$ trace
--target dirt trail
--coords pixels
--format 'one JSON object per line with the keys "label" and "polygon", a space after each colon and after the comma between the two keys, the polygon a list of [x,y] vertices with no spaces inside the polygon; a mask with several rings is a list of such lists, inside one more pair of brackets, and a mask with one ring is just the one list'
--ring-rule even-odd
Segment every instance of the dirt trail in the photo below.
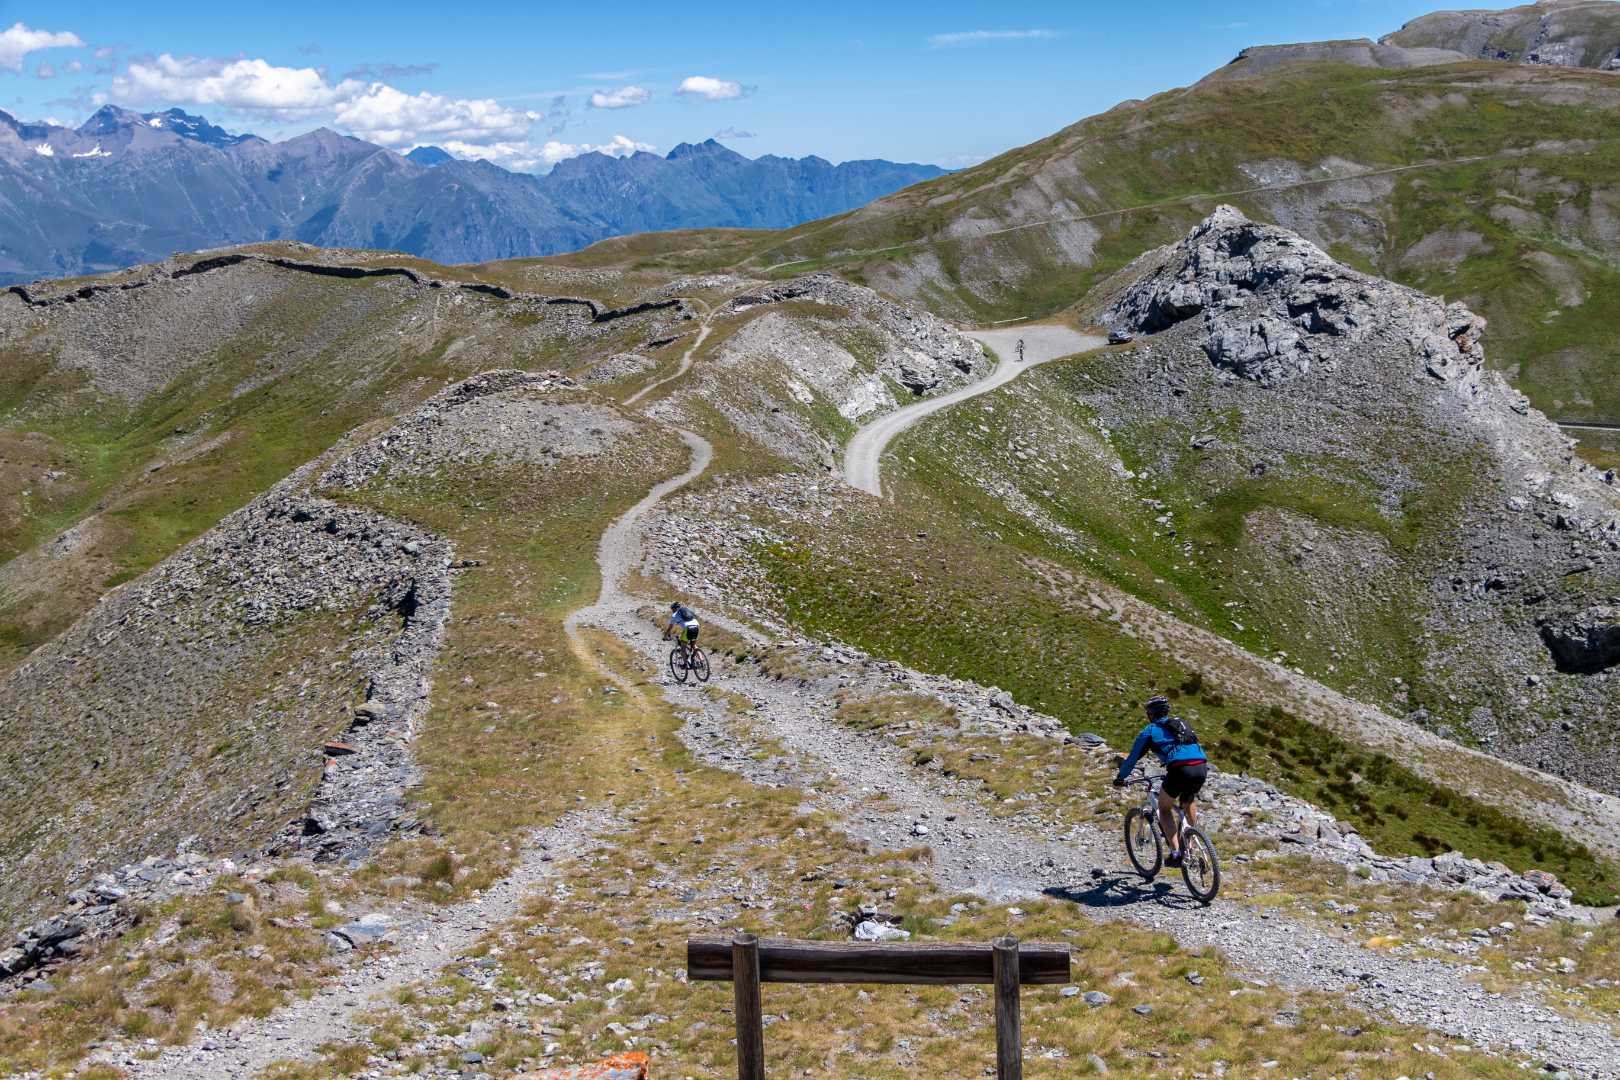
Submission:
{"label": "dirt trail", "polygon": [[[516,915],[538,884],[557,875],[557,861],[574,858],[595,846],[595,837],[612,830],[612,819],[603,813],[578,813],[531,835],[513,871],[483,892],[456,906],[393,911],[393,950],[371,954],[306,999],[293,1002],[264,1019],[247,1021],[143,1061],[123,1046],[99,1058],[124,1069],[131,1078],[206,1080],[256,1076],[276,1061],[311,1059],[321,1046],[362,1034],[357,1015],[389,1004],[395,991],[432,975],[471,947],[487,930]],[[640,556],[642,518],[664,498],[703,473],[712,458],[711,446],[694,432],[678,431],[693,453],[689,469],[660,483],[604,531],[597,549],[603,583],[595,603],[570,613],[564,620],[572,651],[585,663],[622,684],[622,679],[597,659],[577,632],[581,621],[599,621],[602,613],[634,606],[621,590],[621,581]],[[675,373],[640,390],[631,402],[684,373],[709,331],[710,312]],[[643,700],[638,688],[627,687]]]}
{"label": "dirt trail", "polygon": [[305,999],[297,1000],[261,1020],[252,1020],[201,1036],[197,1042],[164,1050],[157,1057],[143,1061],[125,1049],[101,1059],[122,1068],[131,1080],[211,1080],[253,1077],[277,1061],[309,1058],[321,1045],[362,1035],[359,1014],[392,1005],[394,993],[464,955],[487,930],[517,915],[536,885],[559,874],[558,864],[584,854],[614,827],[607,814],[587,812],[571,815],[531,835],[518,864],[509,875],[466,902],[448,907],[420,907],[392,913],[394,950],[376,951]]}
{"label": "dirt trail", "polygon": [[[875,496],[881,496],[880,460],[886,448],[895,437],[926,416],[1004,385],[1038,364],[1102,346],[1105,339],[1062,327],[1044,326],[963,332],[993,349],[1001,359],[994,371],[986,378],[936,398],[918,402],[882,416],[859,429],[846,445],[843,474],[848,484]],[[1020,360],[1016,349],[1019,341],[1024,342],[1024,356]]]}
{"label": "dirt trail", "polygon": [[704,305],[705,316],[700,326],[696,339],[683,354],[676,370],[669,375],[648,384],[629,397],[624,403],[626,407],[631,407],[655,390],[682,377],[689,370],[696,352],[710,333],[710,324],[715,311],[705,302],[694,298],[691,302]]}
{"label": "dirt trail", "polygon": [[[851,834],[890,851],[930,845],[935,877],[947,892],[969,892],[1003,903],[1043,897],[1072,902],[1085,917],[1125,920],[1169,933],[1188,949],[1216,948],[1239,968],[1284,986],[1343,993],[1348,1003],[1510,1056],[1534,1055],[1581,1076],[1612,1077],[1620,1057],[1620,1039],[1604,1025],[1562,1017],[1535,996],[1490,994],[1458,963],[1401,957],[1373,950],[1280,914],[1262,913],[1221,898],[1205,909],[1188,896],[1179,878],[1163,876],[1149,886],[1127,870],[1121,841],[1115,831],[1074,824],[1062,836],[1044,835],[1032,824],[993,815],[979,788],[915,766],[909,754],[880,734],[856,731],[833,718],[835,703],[814,690],[725,668],[715,674],[720,686],[751,701],[753,708],[743,719],[721,702],[663,680],[669,700],[692,714],[681,735],[695,754],[712,766],[738,772],[759,784],[797,788]],[[627,611],[614,621],[615,632],[656,663],[661,650],[653,628]]]}

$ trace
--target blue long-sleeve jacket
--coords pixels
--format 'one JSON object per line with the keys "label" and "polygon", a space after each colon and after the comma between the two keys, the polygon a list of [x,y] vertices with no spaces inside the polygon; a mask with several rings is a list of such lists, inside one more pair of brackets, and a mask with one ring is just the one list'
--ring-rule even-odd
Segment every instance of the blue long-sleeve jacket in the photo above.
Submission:
{"label": "blue long-sleeve jacket", "polygon": [[1199,743],[1177,744],[1168,729],[1160,721],[1154,721],[1145,726],[1137,737],[1129,754],[1120,768],[1118,778],[1122,780],[1128,777],[1146,751],[1151,749],[1162,764],[1167,766],[1185,762],[1202,762],[1208,760]]}

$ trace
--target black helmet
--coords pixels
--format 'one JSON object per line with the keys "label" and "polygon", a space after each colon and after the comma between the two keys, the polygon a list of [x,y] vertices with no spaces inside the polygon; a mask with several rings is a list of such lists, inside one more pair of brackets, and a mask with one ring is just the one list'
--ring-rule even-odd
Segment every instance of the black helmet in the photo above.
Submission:
{"label": "black helmet", "polygon": [[670,609],[673,612],[678,611],[681,605],[679,601],[671,602]]}
{"label": "black helmet", "polygon": [[1162,719],[1170,714],[1170,702],[1165,696],[1156,696],[1149,699],[1145,704],[1145,708],[1150,718],[1155,719]]}

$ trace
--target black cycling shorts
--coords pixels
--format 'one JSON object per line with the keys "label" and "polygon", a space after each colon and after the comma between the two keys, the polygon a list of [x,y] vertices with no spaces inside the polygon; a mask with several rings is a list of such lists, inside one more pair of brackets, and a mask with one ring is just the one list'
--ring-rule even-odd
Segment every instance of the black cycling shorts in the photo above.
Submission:
{"label": "black cycling shorts", "polygon": [[1196,796],[1203,786],[1207,777],[1208,767],[1206,762],[1189,765],[1179,765],[1173,764],[1167,767],[1163,788],[1165,793],[1180,802],[1185,803],[1190,801]]}

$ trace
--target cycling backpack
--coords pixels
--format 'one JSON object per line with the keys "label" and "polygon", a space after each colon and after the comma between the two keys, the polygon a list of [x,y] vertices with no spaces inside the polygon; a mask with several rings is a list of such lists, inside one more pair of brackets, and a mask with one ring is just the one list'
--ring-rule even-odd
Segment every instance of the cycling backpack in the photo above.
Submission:
{"label": "cycling backpack", "polygon": [[1198,742],[1196,735],[1188,723],[1181,717],[1172,715],[1164,718],[1158,722],[1170,735],[1175,745],[1192,745]]}

